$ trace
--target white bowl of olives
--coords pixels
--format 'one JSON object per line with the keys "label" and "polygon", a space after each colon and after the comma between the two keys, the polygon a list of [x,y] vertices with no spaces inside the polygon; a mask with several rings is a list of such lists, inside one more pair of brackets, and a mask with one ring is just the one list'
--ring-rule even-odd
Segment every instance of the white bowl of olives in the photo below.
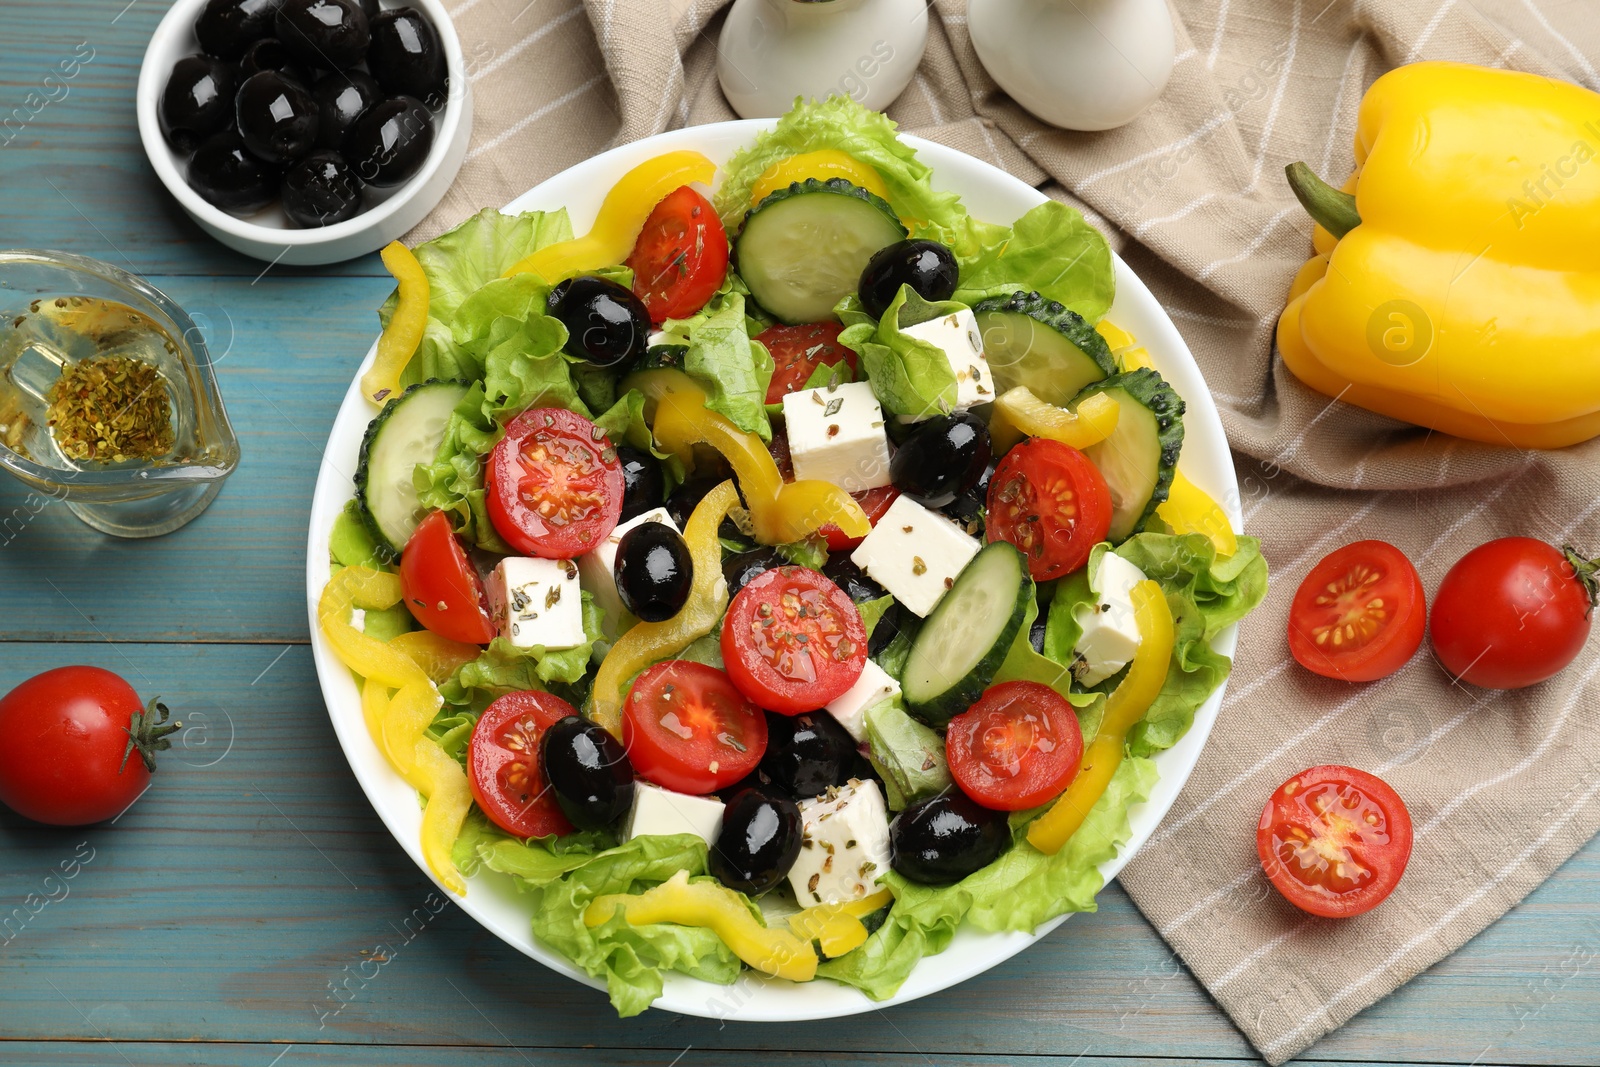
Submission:
{"label": "white bowl of olives", "polygon": [[187,213],[214,238],[243,253],[275,264],[312,265],[348,260],[378,249],[415,227],[444,196],[465,157],[471,130],[472,101],[459,40],[440,0],[176,0],[152,36],[142,64],[136,102],[141,139],[157,175]]}

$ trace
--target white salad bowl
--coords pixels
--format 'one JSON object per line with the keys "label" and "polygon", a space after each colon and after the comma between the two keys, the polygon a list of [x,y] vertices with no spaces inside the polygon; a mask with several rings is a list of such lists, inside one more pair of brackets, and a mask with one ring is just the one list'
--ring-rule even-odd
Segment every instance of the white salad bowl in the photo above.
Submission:
{"label": "white salad bowl", "polygon": [[[374,358],[374,345],[345,395],[321,465],[310,517],[307,582],[314,659],[335,732],[361,786],[398,843],[430,878],[420,847],[421,813],[414,790],[392,769],[366,730],[355,680],[317,629],[316,604],[330,576],[329,536],[335,520],[354,492],[352,479],[364,430],[375,412],[358,390],[359,375]],[[1066,916],[1044,923],[1032,933],[987,933],[964,925],[944,953],[921,960],[893,999],[873,1002],[854,988],[823,979],[801,984],[746,973],[735,986],[719,986],[671,973],[653,1006],[689,1015],[760,1022],[800,1021],[839,1017],[913,1000],[957,984],[1010,958],[1053,930]],[[1154,364],[1187,403],[1181,467],[1190,480],[1222,502],[1236,531],[1242,527],[1236,479],[1223,429],[1205,382],[1180,334],[1148,289],[1120,258],[1115,259],[1116,298],[1107,318],[1136,336],[1151,354]],[[669,132],[605,152],[555,176],[506,205],[506,212],[567,208],[579,234],[592,223],[604,194],[625,171],[650,157],[676,148],[700,151],[719,164],[774,121],[761,119],[727,122]],[[1046,199],[1040,192],[991,165],[947,147],[915,137],[903,137],[933,169],[934,186],[958,193],[974,217],[1006,224]],[[1130,808],[1132,837],[1117,856],[1098,868],[1109,882],[1152,835],[1194,768],[1221,707],[1224,689],[1221,685],[1195,714],[1193,726],[1175,746],[1153,757],[1161,775],[1149,799]],[[484,871],[469,880],[469,894],[456,903],[489,931],[544,965],[596,989],[604,986],[532,936],[528,896],[519,894],[508,877]],[[1229,626],[1211,644],[1216,651],[1232,657],[1238,627]]]}
{"label": "white salad bowl", "polygon": [[368,188],[371,203],[363,212],[346,221],[319,228],[294,228],[276,202],[248,217],[235,216],[203,199],[186,181],[187,159],[169,146],[161,132],[157,116],[160,99],[176,61],[200,50],[193,26],[207,0],[176,0],[155,29],[143,59],[136,91],[136,110],[141,140],[152,167],[170,194],[211,237],[242,253],[277,265],[304,266],[342,262],[380,249],[418,225],[446,194],[466,157],[472,124],[472,96],[459,39],[442,0],[382,0],[381,8],[413,6],[432,24],[446,58],[449,88],[445,106],[434,113],[434,145],[415,176],[391,189]]}

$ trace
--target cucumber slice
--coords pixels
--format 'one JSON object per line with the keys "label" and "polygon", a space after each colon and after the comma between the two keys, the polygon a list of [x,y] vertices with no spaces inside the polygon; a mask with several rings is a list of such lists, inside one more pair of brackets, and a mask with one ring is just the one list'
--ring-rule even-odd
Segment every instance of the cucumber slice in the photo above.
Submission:
{"label": "cucumber slice", "polygon": [[874,252],[904,239],[908,233],[887,202],[843,179],[808,179],[771,193],[748,212],[733,246],[736,265],[755,302],[785,324],[804,324],[832,319],[834,305],[845,295],[856,292],[863,269]]}
{"label": "cucumber slice", "polygon": [[1114,358],[1105,340],[1083,317],[1054,301],[1045,300],[1036,292],[1018,292],[977,302],[972,309],[983,340],[985,356],[999,393],[1018,385],[1026,386],[1038,397],[1057,406],[1064,406],[1090,383],[1115,373]]}
{"label": "cucumber slice", "polygon": [[981,549],[966,566],[923,624],[910,650],[902,675],[902,692],[909,712],[930,725],[941,726],[968,709],[988,686],[1006,658],[1024,622],[1027,607],[1033,602],[1034,585],[1021,552],[1007,542],[994,542]]}
{"label": "cucumber slice", "polygon": [[364,522],[373,535],[380,553],[390,558],[397,557],[425,515],[412,477],[417,465],[434,461],[453,411],[468,391],[468,382],[431,379],[408,388],[401,396],[389,403],[369,425],[361,447],[359,463],[355,476],[356,500]]}
{"label": "cucumber slice", "polygon": [[1141,367],[1091,384],[1068,404],[1074,410],[1086,397],[1103,392],[1117,401],[1120,409],[1116,428],[1107,439],[1084,450],[1106,480],[1111,493],[1113,512],[1107,539],[1115,545],[1144,529],[1158,506],[1168,498],[1183,439],[1184,402],[1154,369]]}

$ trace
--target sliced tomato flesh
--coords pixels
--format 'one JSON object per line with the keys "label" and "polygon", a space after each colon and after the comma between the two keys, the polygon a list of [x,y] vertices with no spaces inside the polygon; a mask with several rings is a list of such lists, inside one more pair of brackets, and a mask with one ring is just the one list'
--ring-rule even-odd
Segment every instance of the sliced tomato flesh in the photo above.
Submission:
{"label": "sliced tomato flesh", "polygon": [[564,717],[577,714],[570,704],[548,692],[512,692],[493,701],[480,717],[469,742],[468,755],[469,782],[475,801],[491,821],[509,833],[525,838],[569,833],[573,829],[547,785],[540,761],[540,741],[545,730]]}
{"label": "sliced tomato flesh", "polygon": [[1288,640],[1291,652],[1303,666],[1318,674],[1347,681],[1369,681],[1384,677],[1403,666],[1420,646],[1425,630],[1425,597],[1417,570],[1394,545],[1370,539],[1337,549],[1314,566],[1297,590],[1290,608]]}
{"label": "sliced tomato flesh", "polygon": [[735,597],[724,620],[721,642],[727,672],[742,693],[764,708],[792,716],[819,708],[846,692],[860,676],[867,655],[867,639],[858,608],[836,584],[817,571],[791,565],[770,569],[751,580]]}
{"label": "sliced tomato flesh", "polygon": [[496,532],[520,553],[548,558],[571,559],[593,549],[613,530],[621,514],[625,482],[618,453],[602,430],[583,416],[565,409],[536,407],[518,416],[507,425],[505,435],[491,451],[485,471],[486,507]]}
{"label": "sliced tomato flesh", "polygon": [[692,794],[710,793],[734,784],[755,769],[766,749],[767,733],[765,715],[741,693],[724,671],[694,661],[664,661],[645,669],[633,683],[624,706],[622,738],[638,774],[665,788]]}
{"label": "sliced tomato flesh", "polygon": [[986,528],[988,541],[1004,540],[1018,547],[1027,559],[1030,573],[1037,581],[1053,580],[1084,566],[1094,545],[1105,539],[1109,530],[1112,510],[1109,489],[1102,474],[1082,452],[1059,442],[1043,438],[1031,438],[1012,448],[1001,460],[991,478],[987,502]]}

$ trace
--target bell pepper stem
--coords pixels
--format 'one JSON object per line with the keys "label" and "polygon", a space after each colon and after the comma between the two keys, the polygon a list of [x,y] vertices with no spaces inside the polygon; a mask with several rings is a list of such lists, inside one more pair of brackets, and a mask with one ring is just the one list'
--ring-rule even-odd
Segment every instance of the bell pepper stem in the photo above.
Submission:
{"label": "bell pepper stem", "polygon": [[1336,238],[1342,238],[1362,222],[1353,195],[1334,188],[1321,179],[1304,162],[1296,162],[1287,166],[1285,171],[1291,190],[1312,219]]}

